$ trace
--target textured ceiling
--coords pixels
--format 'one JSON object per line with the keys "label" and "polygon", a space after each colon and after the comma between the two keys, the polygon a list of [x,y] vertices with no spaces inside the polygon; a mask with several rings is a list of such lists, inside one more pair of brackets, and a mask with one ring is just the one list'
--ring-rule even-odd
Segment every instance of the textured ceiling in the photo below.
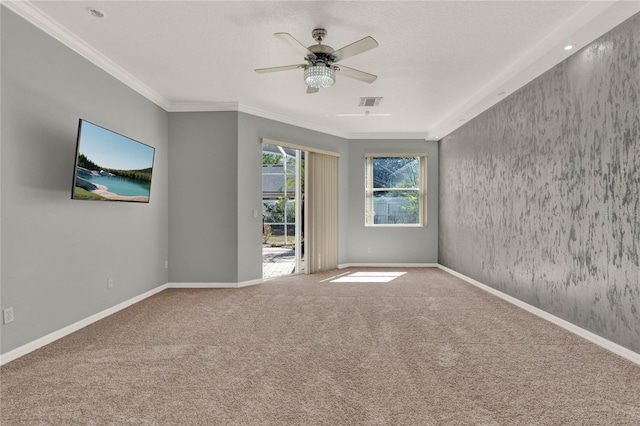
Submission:
{"label": "textured ceiling", "polygon": [[[9,3],[9,7],[82,53],[169,111],[237,109],[345,137],[441,137],[571,54],[561,49],[568,42],[583,46],[638,10],[638,2],[523,1],[349,1],[251,1],[39,1],[24,3]],[[255,74],[255,68],[302,63],[301,56],[272,34],[287,31],[305,45],[315,44],[310,33],[316,26],[328,29],[327,44],[337,49],[369,35],[376,39],[380,47],[345,60],[344,65],[378,75],[378,79],[371,85],[339,76],[335,86],[312,95],[306,94],[301,69],[277,73]],[[358,107],[360,97],[384,97],[378,108]],[[106,16],[100,20],[88,13],[89,6],[101,10]]]}

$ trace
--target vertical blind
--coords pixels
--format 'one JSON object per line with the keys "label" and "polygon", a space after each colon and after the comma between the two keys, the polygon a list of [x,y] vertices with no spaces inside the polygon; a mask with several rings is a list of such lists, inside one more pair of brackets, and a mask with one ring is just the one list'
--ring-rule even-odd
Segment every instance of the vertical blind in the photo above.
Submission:
{"label": "vertical blind", "polygon": [[337,268],[338,258],[338,157],[314,152],[309,152],[306,158],[305,211],[305,243],[307,262],[307,273],[314,273]]}

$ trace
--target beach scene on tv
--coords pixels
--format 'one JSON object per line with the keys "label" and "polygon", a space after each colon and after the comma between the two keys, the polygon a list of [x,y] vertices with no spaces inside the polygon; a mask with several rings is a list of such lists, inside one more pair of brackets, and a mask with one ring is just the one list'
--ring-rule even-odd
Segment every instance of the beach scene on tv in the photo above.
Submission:
{"label": "beach scene on tv", "polygon": [[78,143],[78,154],[76,166],[76,174],[73,195],[74,199],[112,201],[149,202],[154,152],[154,148],[103,128],[85,121],[81,121]]}

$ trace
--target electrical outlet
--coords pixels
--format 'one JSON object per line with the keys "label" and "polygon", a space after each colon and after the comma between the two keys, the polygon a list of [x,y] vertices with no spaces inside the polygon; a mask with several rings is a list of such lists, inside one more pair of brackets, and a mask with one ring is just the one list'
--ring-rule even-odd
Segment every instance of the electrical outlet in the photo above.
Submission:
{"label": "electrical outlet", "polygon": [[367,253],[371,254],[369,253],[372,253],[372,248],[370,247],[368,247],[367,252]]}
{"label": "electrical outlet", "polygon": [[3,310],[3,320],[4,324],[7,324],[14,321],[14,318],[13,307],[10,307]]}
{"label": "electrical outlet", "polygon": [[165,260],[164,265],[164,269],[168,269],[169,268],[169,264],[168,260]]}
{"label": "electrical outlet", "polygon": [[107,280],[107,288],[111,289],[113,286],[113,277],[109,277]]}

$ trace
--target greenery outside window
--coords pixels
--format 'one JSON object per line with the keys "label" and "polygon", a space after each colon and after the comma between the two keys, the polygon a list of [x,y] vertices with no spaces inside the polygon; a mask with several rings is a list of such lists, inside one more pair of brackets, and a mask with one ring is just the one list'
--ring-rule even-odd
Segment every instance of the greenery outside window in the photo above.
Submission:
{"label": "greenery outside window", "polygon": [[426,154],[365,154],[365,226],[423,226],[425,222],[425,182]]}

